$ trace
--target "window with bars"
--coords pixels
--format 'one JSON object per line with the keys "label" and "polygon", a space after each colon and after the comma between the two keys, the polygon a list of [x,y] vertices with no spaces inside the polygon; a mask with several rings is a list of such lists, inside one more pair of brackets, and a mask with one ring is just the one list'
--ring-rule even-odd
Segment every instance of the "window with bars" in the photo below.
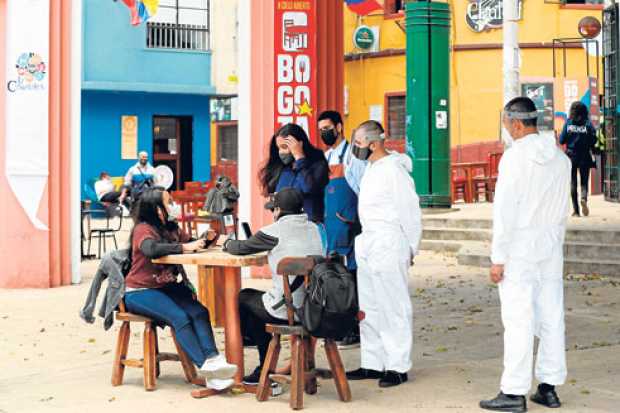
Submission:
{"label": "window with bars", "polygon": [[386,127],[387,125],[386,132],[389,139],[399,140],[400,139],[405,139],[406,133],[405,127],[406,111],[406,97],[404,93],[398,93],[396,94],[390,94],[386,95]]}
{"label": "window with bars", "polygon": [[161,0],[156,14],[147,23],[147,48],[158,48],[173,49],[206,51],[210,49],[209,40],[210,26],[209,22],[210,0]]}
{"label": "window with bars", "polygon": [[217,126],[218,133],[218,160],[223,161],[238,161],[238,127],[236,123],[232,124],[220,125]]}

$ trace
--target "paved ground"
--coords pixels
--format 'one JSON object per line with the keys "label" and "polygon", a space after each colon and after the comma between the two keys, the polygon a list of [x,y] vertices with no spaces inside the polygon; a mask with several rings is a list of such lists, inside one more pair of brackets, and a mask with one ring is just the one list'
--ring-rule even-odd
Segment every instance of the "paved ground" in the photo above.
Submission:
{"label": "paved ground", "polygon": [[[110,386],[111,363],[118,324],[105,333],[99,320],[95,325],[87,325],[77,317],[97,262],[83,263],[84,282],[80,285],[49,290],[0,290],[0,413],[31,412],[104,412],[147,411],[151,413],[172,411],[227,411],[288,412],[288,393],[260,405],[249,395],[231,395],[199,400],[192,399],[189,394],[191,387],[183,382],[181,367],[176,363],[164,364],[157,391],[148,393],[143,390],[141,371],[127,369],[125,384],[119,388]],[[306,396],[305,408],[310,411],[327,410],[337,412],[415,411],[426,412],[477,412],[478,399],[496,394],[501,367],[501,334],[497,290],[487,282],[486,272],[476,268],[457,266],[454,258],[425,252],[419,257],[411,275],[410,290],[414,304],[415,321],[413,381],[394,389],[380,390],[375,382],[352,382],[353,403],[340,404],[331,381],[322,381],[318,396]],[[563,412],[618,412],[620,403],[620,306],[618,302],[620,283],[614,279],[582,278],[577,277],[566,281],[569,381],[559,391],[565,405]],[[360,353],[354,349],[343,351],[346,368],[357,368]],[[253,368],[256,362],[255,351],[247,349],[246,354],[246,369]],[[130,350],[136,354],[140,348],[140,333],[135,331]],[[162,349],[172,349],[171,339],[165,333],[160,336]],[[261,280],[247,280],[244,284],[267,289],[268,282]],[[534,404],[529,411],[546,411]],[[325,359],[319,358],[319,366],[326,366]],[[224,335],[217,331],[220,344]]]}

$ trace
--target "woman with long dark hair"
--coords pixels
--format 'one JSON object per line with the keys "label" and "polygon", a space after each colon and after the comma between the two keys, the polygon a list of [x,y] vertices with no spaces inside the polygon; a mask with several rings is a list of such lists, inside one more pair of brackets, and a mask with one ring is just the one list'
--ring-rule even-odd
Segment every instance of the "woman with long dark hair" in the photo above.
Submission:
{"label": "woman with long dark hair", "polygon": [[324,216],[324,192],[329,180],[328,164],[322,151],[311,144],[305,131],[298,125],[290,123],[279,128],[271,139],[269,150],[269,158],[259,173],[259,179],[264,197],[286,188],[295,188],[303,194],[304,200],[304,210],[309,219],[317,223],[323,222]]}
{"label": "woman with long dark hair", "polygon": [[596,131],[589,118],[589,111],[586,105],[580,101],[576,101],[571,105],[570,110],[569,117],[564,126],[560,138],[560,144],[566,145],[566,153],[569,157],[572,165],[571,172],[571,195],[574,213],[573,216],[580,216],[577,189],[577,175],[579,175],[581,190],[581,209],[584,216],[589,216],[589,209],[587,203],[589,175],[590,168],[595,167],[591,152],[596,142]]}
{"label": "woman with long dark hair", "polygon": [[204,248],[207,242],[213,242],[217,236],[212,232],[204,239],[191,241],[189,236],[180,229],[176,221],[179,214],[178,206],[172,203],[169,193],[161,189],[147,189],[142,194],[135,210],[135,225],[130,235],[130,242],[132,265],[125,279],[126,289],[124,299],[128,311],[146,316],[174,328],[179,344],[193,362],[207,377],[207,387],[222,390],[233,384],[232,378],[238,367],[227,363],[226,359],[217,350],[210,322],[208,310],[196,300],[190,283],[181,265],[163,265],[153,264],[152,259],[171,254],[189,253]]}

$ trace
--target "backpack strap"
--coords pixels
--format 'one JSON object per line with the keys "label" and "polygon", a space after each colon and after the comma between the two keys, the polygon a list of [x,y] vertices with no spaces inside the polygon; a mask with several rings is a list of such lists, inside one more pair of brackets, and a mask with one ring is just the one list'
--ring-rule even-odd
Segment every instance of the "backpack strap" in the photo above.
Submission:
{"label": "backpack strap", "polygon": [[[302,276],[297,276],[294,280],[290,287],[291,293],[292,294],[302,286],[304,282],[304,277]],[[287,302],[286,297],[283,296],[282,299],[272,306],[272,310],[276,311],[280,308],[285,304],[290,307],[294,307],[292,302]]]}

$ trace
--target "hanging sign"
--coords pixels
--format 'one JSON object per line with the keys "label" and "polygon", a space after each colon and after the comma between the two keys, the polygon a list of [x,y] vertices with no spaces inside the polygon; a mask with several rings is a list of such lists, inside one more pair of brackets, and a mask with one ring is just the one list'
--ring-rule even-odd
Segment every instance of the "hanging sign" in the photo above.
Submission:
{"label": "hanging sign", "polygon": [[49,121],[49,38],[50,4],[49,0],[11,0],[7,2],[6,29],[6,66],[0,70],[5,70],[6,78],[6,133],[5,164],[8,183],[14,195],[33,225],[36,229],[47,230],[47,225],[36,216],[48,181],[49,169],[48,165]]}
{"label": "hanging sign", "polygon": [[137,159],[137,143],[138,121],[138,116],[121,116],[121,159]]}
{"label": "hanging sign", "polygon": [[317,61],[316,42],[316,0],[299,0],[291,1],[275,0],[274,52],[275,64],[275,129],[287,123],[296,123],[304,129],[312,141],[316,143],[315,136],[315,125],[317,97],[317,72],[316,65]]}
{"label": "hanging sign", "polygon": [[376,39],[375,34],[370,27],[362,25],[356,28],[353,35],[353,40],[355,47],[365,50],[371,49],[375,45]]}
{"label": "hanging sign", "polygon": [[[466,22],[471,29],[476,32],[480,32],[491,29],[497,29],[502,27],[503,23],[503,0],[470,0],[466,10]],[[522,1],[519,0],[517,5],[518,9],[518,20],[522,19]]]}

